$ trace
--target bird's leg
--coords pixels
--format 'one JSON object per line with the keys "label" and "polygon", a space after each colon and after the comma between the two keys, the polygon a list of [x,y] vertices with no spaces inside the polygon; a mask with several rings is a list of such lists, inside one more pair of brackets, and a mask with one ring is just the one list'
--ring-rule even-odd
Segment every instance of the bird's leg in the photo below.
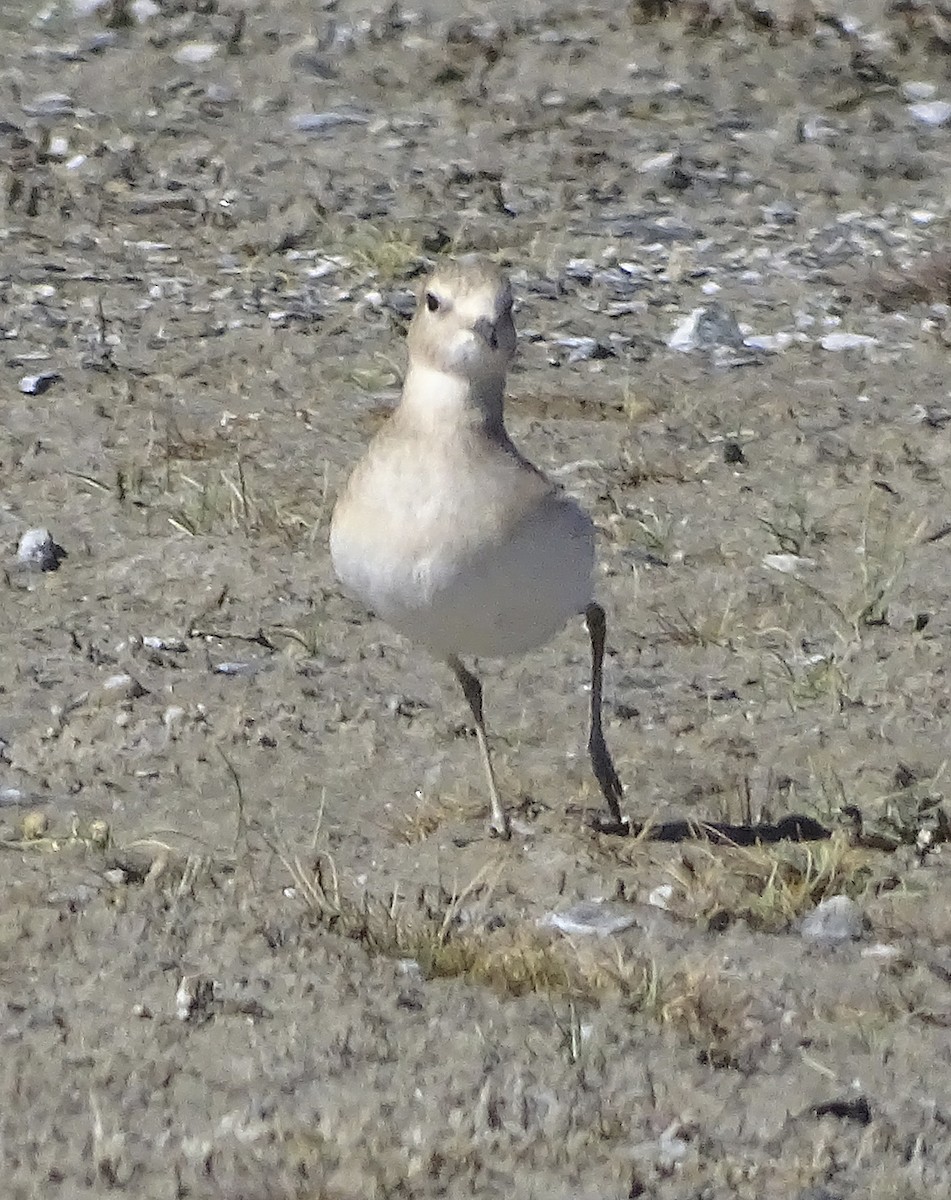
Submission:
{"label": "bird's leg", "polygon": [[588,750],[591,765],[610,813],[611,823],[602,823],[601,827],[605,832],[628,833],[630,823],[623,817],[619,805],[624,792],[604,737],[602,723],[603,662],[606,634],[606,620],[603,608],[597,602],[591,602],[585,611],[585,621],[591,644],[591,667],[590,712]]}
{"label": "bird's leg", "polygon": [[475,725],[477,738],[487,779],[491,805],[491,818],[488,826],[499,837],[507,839],[511,836],[509,821],[499,796],[489,750],[483,715],[483,694],[480,682],[476,675],[468,670],[459,658],[452,656],[447,661],[462,689],[469,706]]}

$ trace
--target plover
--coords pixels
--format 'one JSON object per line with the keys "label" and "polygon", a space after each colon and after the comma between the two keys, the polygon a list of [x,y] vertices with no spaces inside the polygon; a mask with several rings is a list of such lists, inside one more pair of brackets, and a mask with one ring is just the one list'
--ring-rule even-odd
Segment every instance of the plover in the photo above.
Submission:
{"label": "plover", "polygon": [[423,285],[408,335],[408,362],[400,404],[370,444],[337,501],[331,522],[330,549],[334,568],[344,589],[402,634],[447,663],[460,684],[472,714],[491,799],[490,829],[503,838],[510,835],[509,819],[499,795],[486,734],[481,683],[463,659],[515,655],[547,643],[573,617],[583,615],[592,645],[588,748],[591,764],[611,816],[600,828],[626,833],[628,825],[619,808],[623,790],[602,732],[602,672],[606,630],[604,609],[593,599],[594,526],[582,508],[521,454],[509,437],[504,424],[504,389],[516,345],[510,283],[494,266],[472,255],[440,264]]}

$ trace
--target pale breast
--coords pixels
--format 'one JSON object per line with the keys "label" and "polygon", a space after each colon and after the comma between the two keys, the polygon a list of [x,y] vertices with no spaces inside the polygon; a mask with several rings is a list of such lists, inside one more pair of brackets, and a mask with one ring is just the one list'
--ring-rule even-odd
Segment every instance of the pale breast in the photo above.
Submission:
{"label": "pale breast", "polygon": [[546,642],[590,601],[594,550],[594,530],[587,514],[503,443],[441,446],[439,455],[426,454],[425,464],[395,437],[380,440],[357,468],[334,513],[330,543],[333,562],[342,586],[392,626],[439,655],[495,656],[521,652]]}

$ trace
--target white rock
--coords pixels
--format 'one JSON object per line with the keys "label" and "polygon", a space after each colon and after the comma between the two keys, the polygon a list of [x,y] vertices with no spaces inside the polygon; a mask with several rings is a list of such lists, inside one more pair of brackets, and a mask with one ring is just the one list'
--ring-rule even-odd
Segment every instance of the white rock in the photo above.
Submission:
{"label": "white rock", "polygon": [[165,638],[148,635],[142,638],[142,643],[146,648],[154,650],[161,650],[179,653],[187,652],[188,648],[187,643],[181,639],[177,638]]}
{"label": "white rock", "polygon": [[175,1002],[177,1018],[181,1021],[200,1020],[208,1017],[214,1008],[217,985],[215,981],[207,976],[198,974],[183,977],[176,992]]}
{"label": "white rock", "polygon": [[227,661],[216,664],[212,669],[214,673],[230,676],[238,676],[252,674],[259,668],[259,664],[254,662],[230,661]]}
{"label": "white rock", "polygon": [[57,545],[48,528],[42,527],[26,531],[18,541],[17,558],[20,563],[44,571],[52,571],[58,568],[63,551]]}
{"label": "white rock", "polygon": [[793,334],[782,331],[772,335],[751,335],[744,338],[743,344],[750,348],[775,353],[783,351],[791,345],[795,339]]}
{"label": "white rock", "polygon": [[736,347],[742,344],[742,335],[732,313],[717,301],[707,306],[695,308],[676,328],[667,344],[669,348],[682,352],[688,352],[699,348],[710,350],[723,346]]}
{"label": "white rock", "polygon": [[183,45],[174,53],[173,58],[178,64],[197,65],[210,61],[218,53],[219,47],[216,43],[191,42]]}
{"label": "white rock", "polygon": [[108,676],[101,684],[97,694],[92,697],[102,702],[121,702],[136,699],[148,694],[147,689],[136,679],[125,671]]}
{"label": "white rock", "polygon": [[951,103],[943,100],[930,100],[909,105],[909,112],[914,119],[920,123],[932,127],[938,127],[946,125],[951,119]]}
{"label": "white rock", "polygon": [[872,958],[887,961],[891,961],[901,956],[902,952],[900,948],[894,945],[883,943],[876,943],[861,950],[861,956],[867,958]]}
{"label": "white rock", "polygon": [[786,574],[796,575],[801,571],[815,568],[816,560],[790,553],[766,554],[762,560],[762,565],[770,569]]}
{"label": "white rock", "polygon": [[641,161],[637,168],[640,173],[657,173],[668,169],[679,159],[680,150],[673,150],[652,156]]}
{"label": "white rock", "polygon": [[133,0],[128,9],[137,23],[144,24],[151,19],[161,13],[161,6],[153,0]]}
{"label": "white rock", "polygon": [[172,705],[167,707],[163,715],[163,723],[168,728],[185,717],[186,713],[185,708],[179,705]]}
{"label": "white rock", "polygon": [[61,378],[57,372],[49,371],[33,375],[28,375],[21,378],[18,385],[20,392],[27,395],[42,395],[57,381]]}
{"label": "white rock", "polygon": [[835,332],[823,336],[818,343],[825,351],[836,352],[869,348],[878,344],[878,339],[872,336],[843,332]]}
{"label": "white rock", "polygon": [[865,929],[865,919],[857,904],[846,895],[836,895],[822,901],[813,911],[803,918],[800,924],[800,934],[804,939],[818,943],[833,944],[860,939]]}
{"label": "white rock", "polygon": [[369,115],[356,109],[341,109],[336,111],[314,112],[307,112],[296,114],[290,118],[290,123],[293,128],[301,132],[312,133],[326,133],[347,125],[364,125],[369,124]]}
{"label": "white rock", "polygon": [[822,144],[830,144],[839,136],[840,130],[824,116],[820,114],[810,116],[801,121],[799,126],[800,138],[804,141],[815,142]]}
{"label": "white rock", "polygon": [[937,89],[934,84],[922,81],[907,81],[901,84],[900,90],[903,98],[909,102],[918,102],[930,100],[934,97]]}
{"label": "white rock", "polygon": [[647,901],[651,906],[666,910],[673,895],[674,889],[672,884],[664,884],[658,886],[651,890],[647,897]]}
{"label": "white rock", "polygon": [[599,344],[595,338],[588,336],[575,336],[556,339],[554,343],[558,347],[568,351],[568,363],[571,364],[582,361],[587,361],[595,357],[599,349]]}
{"label": "white rock", "polygon": [[636,917],[628,907],[617,904],[609,904],[602,901],[583,901],[562,912],[551,912],[538,919],[538,925],[542,927],[553,928],[567,934],[606,936],[618,933],[636,924]]}

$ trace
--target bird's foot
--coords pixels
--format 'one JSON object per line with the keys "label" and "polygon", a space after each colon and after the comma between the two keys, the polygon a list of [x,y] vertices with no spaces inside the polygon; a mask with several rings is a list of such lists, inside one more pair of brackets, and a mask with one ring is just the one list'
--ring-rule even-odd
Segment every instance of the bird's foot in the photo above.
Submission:
{"label": "bird's foot", "polygon": [[616,818],[612,817],[607,817],[597,814],[590,819],[590,826],[594,831],[607,835],[628,837],[631,832],[631,823],[629,818],[625,817]]}
{"label": "bird's foot", "polygon": [[506,841],[510,840],[512,832],[510,822],[507,816],[503,814],[501,817],[493,815],[488,822],[488,830],[491,837]]}

